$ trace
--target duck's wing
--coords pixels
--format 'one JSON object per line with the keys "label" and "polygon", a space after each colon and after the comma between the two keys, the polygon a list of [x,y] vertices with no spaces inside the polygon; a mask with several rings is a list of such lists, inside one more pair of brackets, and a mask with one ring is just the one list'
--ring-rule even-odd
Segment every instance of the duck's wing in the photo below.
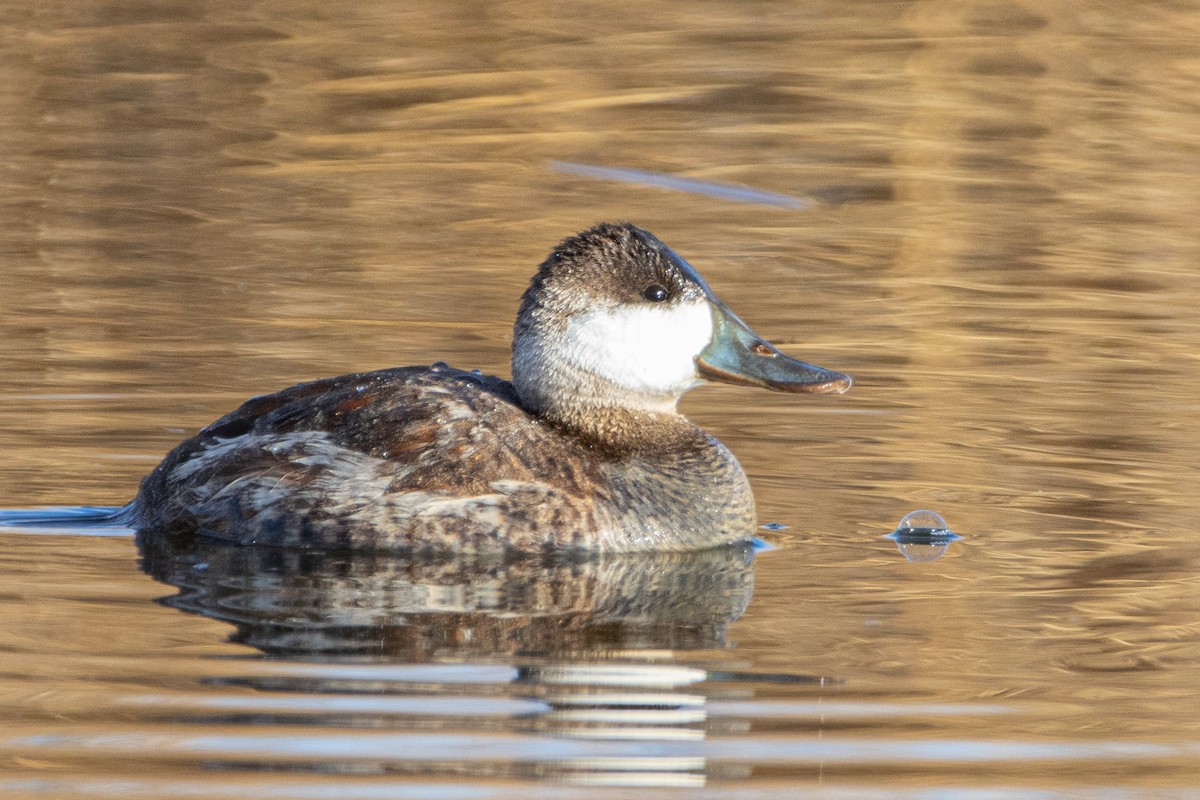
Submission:
{"label": "duck's wing", "polygon": [[[135,504],[136,518],[143,527],[196,529],[234,541],[345,547],[354,549],[487,547],[491,539],[551,536],[550,526],[571,528],[571,516],[590,513],[588,462],[572,457],[570,442],[522,410],[510,384],[497,378],[437,366],[394,369],[314,381],[250,400],[179,446],[144,480]],[[537,542],[511,542],[525,550]]]}

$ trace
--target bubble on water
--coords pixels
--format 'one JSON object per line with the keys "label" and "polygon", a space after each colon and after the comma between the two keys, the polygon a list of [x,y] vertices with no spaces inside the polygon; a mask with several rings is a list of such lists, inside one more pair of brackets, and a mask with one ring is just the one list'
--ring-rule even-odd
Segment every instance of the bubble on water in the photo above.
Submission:
{"label": "bubble on water", "polygon": [[926,562],[935,560],[943,555],[951,542],[963,538],[951,530],[941,515],[931,510],[917,510],[907,514],[903,517],[895,530],[885,537],[895,541],[899,551],[909,562]]}
{"label": "bubble on water", "polygon": [[904,515],[897,527],[896,532],[909,531],[922,533],[928,535],[940,531],[950,533],[949,527],[942,516],[932,510],[917,510]]}

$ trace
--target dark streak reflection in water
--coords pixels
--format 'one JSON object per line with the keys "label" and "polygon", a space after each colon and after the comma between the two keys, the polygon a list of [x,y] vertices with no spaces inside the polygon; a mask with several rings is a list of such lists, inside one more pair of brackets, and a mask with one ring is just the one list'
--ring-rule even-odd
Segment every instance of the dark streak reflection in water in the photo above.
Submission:
{"label": "dark streak reflection in water", "polygon": [[[1200,17],[1188,3],[858,2],[561,5],[542,2],[185,3],[9,3],[0,13],[0,265],[0,487],[4,506],[122,504],[165,450],[250,395],[327,374],[439,360],[505,374],[514,303],[550,244],[600,219],[631,218],[669,240],[753,326],[788,351],[855,374],[855,390],[833,403],[710,387],[687,398],[686,412],[729,445],[748,468],[774,550],[749,567],[735,560],[666,579],[677,568],[476,567],[297,561],[257,553],[147,558],[182,587],[164,607],[129,538],[0,533],[0,795],[13,798],[480,797],[687,797],[1193,797],[1200,782],[1195,686],[1200,683],[1199,406],[1200,120],[1195,83]],[[881,533],[912,508],[935,508],[967,535],[936,560],[910,564]],[[800,210],[557,171],[555,162],[624,169],[814,201]],[[624,618],[635,594],[659,614]]]}

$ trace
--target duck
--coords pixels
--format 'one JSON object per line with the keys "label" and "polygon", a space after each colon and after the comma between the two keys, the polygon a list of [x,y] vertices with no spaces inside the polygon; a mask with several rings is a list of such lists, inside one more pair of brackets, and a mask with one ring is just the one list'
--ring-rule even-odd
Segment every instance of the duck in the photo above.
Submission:
{"label": "duck", "polygon": [[811,394],[843,393],[853,384],[850,376],[792,358],[755,333],[721,301],[695,269],[649,231],[628,222],[598,224],[560,242],[541,263],[520,301],[513,335],[511,380],[437,364],[384,369],[315,380],[251,399],[174,448],[144,480],[122,517],[143,534],[208,537],[233,544],[328,550],[418,552],[689,551],[747,541],[757,529],[754,496],[744,470],[729,448],[679,414],[682,395],[708,381]]}

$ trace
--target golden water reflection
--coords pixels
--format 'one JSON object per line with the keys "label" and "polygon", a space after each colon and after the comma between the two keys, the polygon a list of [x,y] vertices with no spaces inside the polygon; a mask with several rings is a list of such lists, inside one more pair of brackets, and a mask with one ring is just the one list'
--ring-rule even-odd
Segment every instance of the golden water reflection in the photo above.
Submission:
{"label": "golden water reflection", "polygon": [[[670,751],[713,796],[738,789],[901,793],[909,789],[1187,791],[1196,785],[1194,689],[1200,676],[1197,521],[1200,305],[1200,125],[1195,88],[1200,18],[1189,5],[997,2],[611,3],[570,9],[537,0],[492,3],[370,2],[341,6],[291,0],[212,4],[103,2],[13,5],[1,14],[0,312],[0,481],[7,506],[123,503],[167,448],[248,396],[316,376],[438,360],[505,374],[515,304],[536,264],[555,241],[600,219],[631,219],[654,231],[698,268],[733,309],[787,352],[855,375],[848,396],[799,400],[729,387],[702,388],[684,401],[687,413],[733,448],[749,472],[776,551],[757,558],[752,605],[693,640],[619,649],[619,658],[707,675],[661,713],[707,712]],[[228,640],[233,623],[151,604],[165,589],[140,573],[129,541],[7,536],[0,560],[4,696],[13,737],[120,732],[180,748],[186,734],[278,732],[172,707],[161,718],[119,708],[118,699],[163,692],[217,703],[252,689],[215,680],[259,667],[260,652]],[[244,765],[206,771],[197,755],[153,758],[91,743],[0,745],[19,779],[61,781],[0,785],[7,797],[96,796],[137,775],[149,796],[178,796],[190,780],[215,797],[310,784],[350,798],[367,787],[326,772],[303,783],[294,764],[265,775]],[[642,170],[815,201],[801,210],[563,173],[555,162]],[[935,562],[909,563],[883,537],[907,511],[936,509],[963,538]],[[834,703],[886,709],[870,719],[773,717],[764,703]],[[498,771],[516,797],[555,796],[541,756]],[[425,767],[389,762],[378,786],[420,785]],[[967,742],[958,761],[926,760],[916,743]],[[763,675],[831,676],[837,683],[791,686],[754,679]],[[306,721],[324,742],[346,733],[315,715]],[[754,702],[747,714],[720,717],[714,702]],[[1005,710],[931,714],[929,703]],[[392,726],[415,731],[428,721],[415,714]],[[1038,744],[1063,758],[1027,759]],[[482,735],[459,718],[452,731]]]}

